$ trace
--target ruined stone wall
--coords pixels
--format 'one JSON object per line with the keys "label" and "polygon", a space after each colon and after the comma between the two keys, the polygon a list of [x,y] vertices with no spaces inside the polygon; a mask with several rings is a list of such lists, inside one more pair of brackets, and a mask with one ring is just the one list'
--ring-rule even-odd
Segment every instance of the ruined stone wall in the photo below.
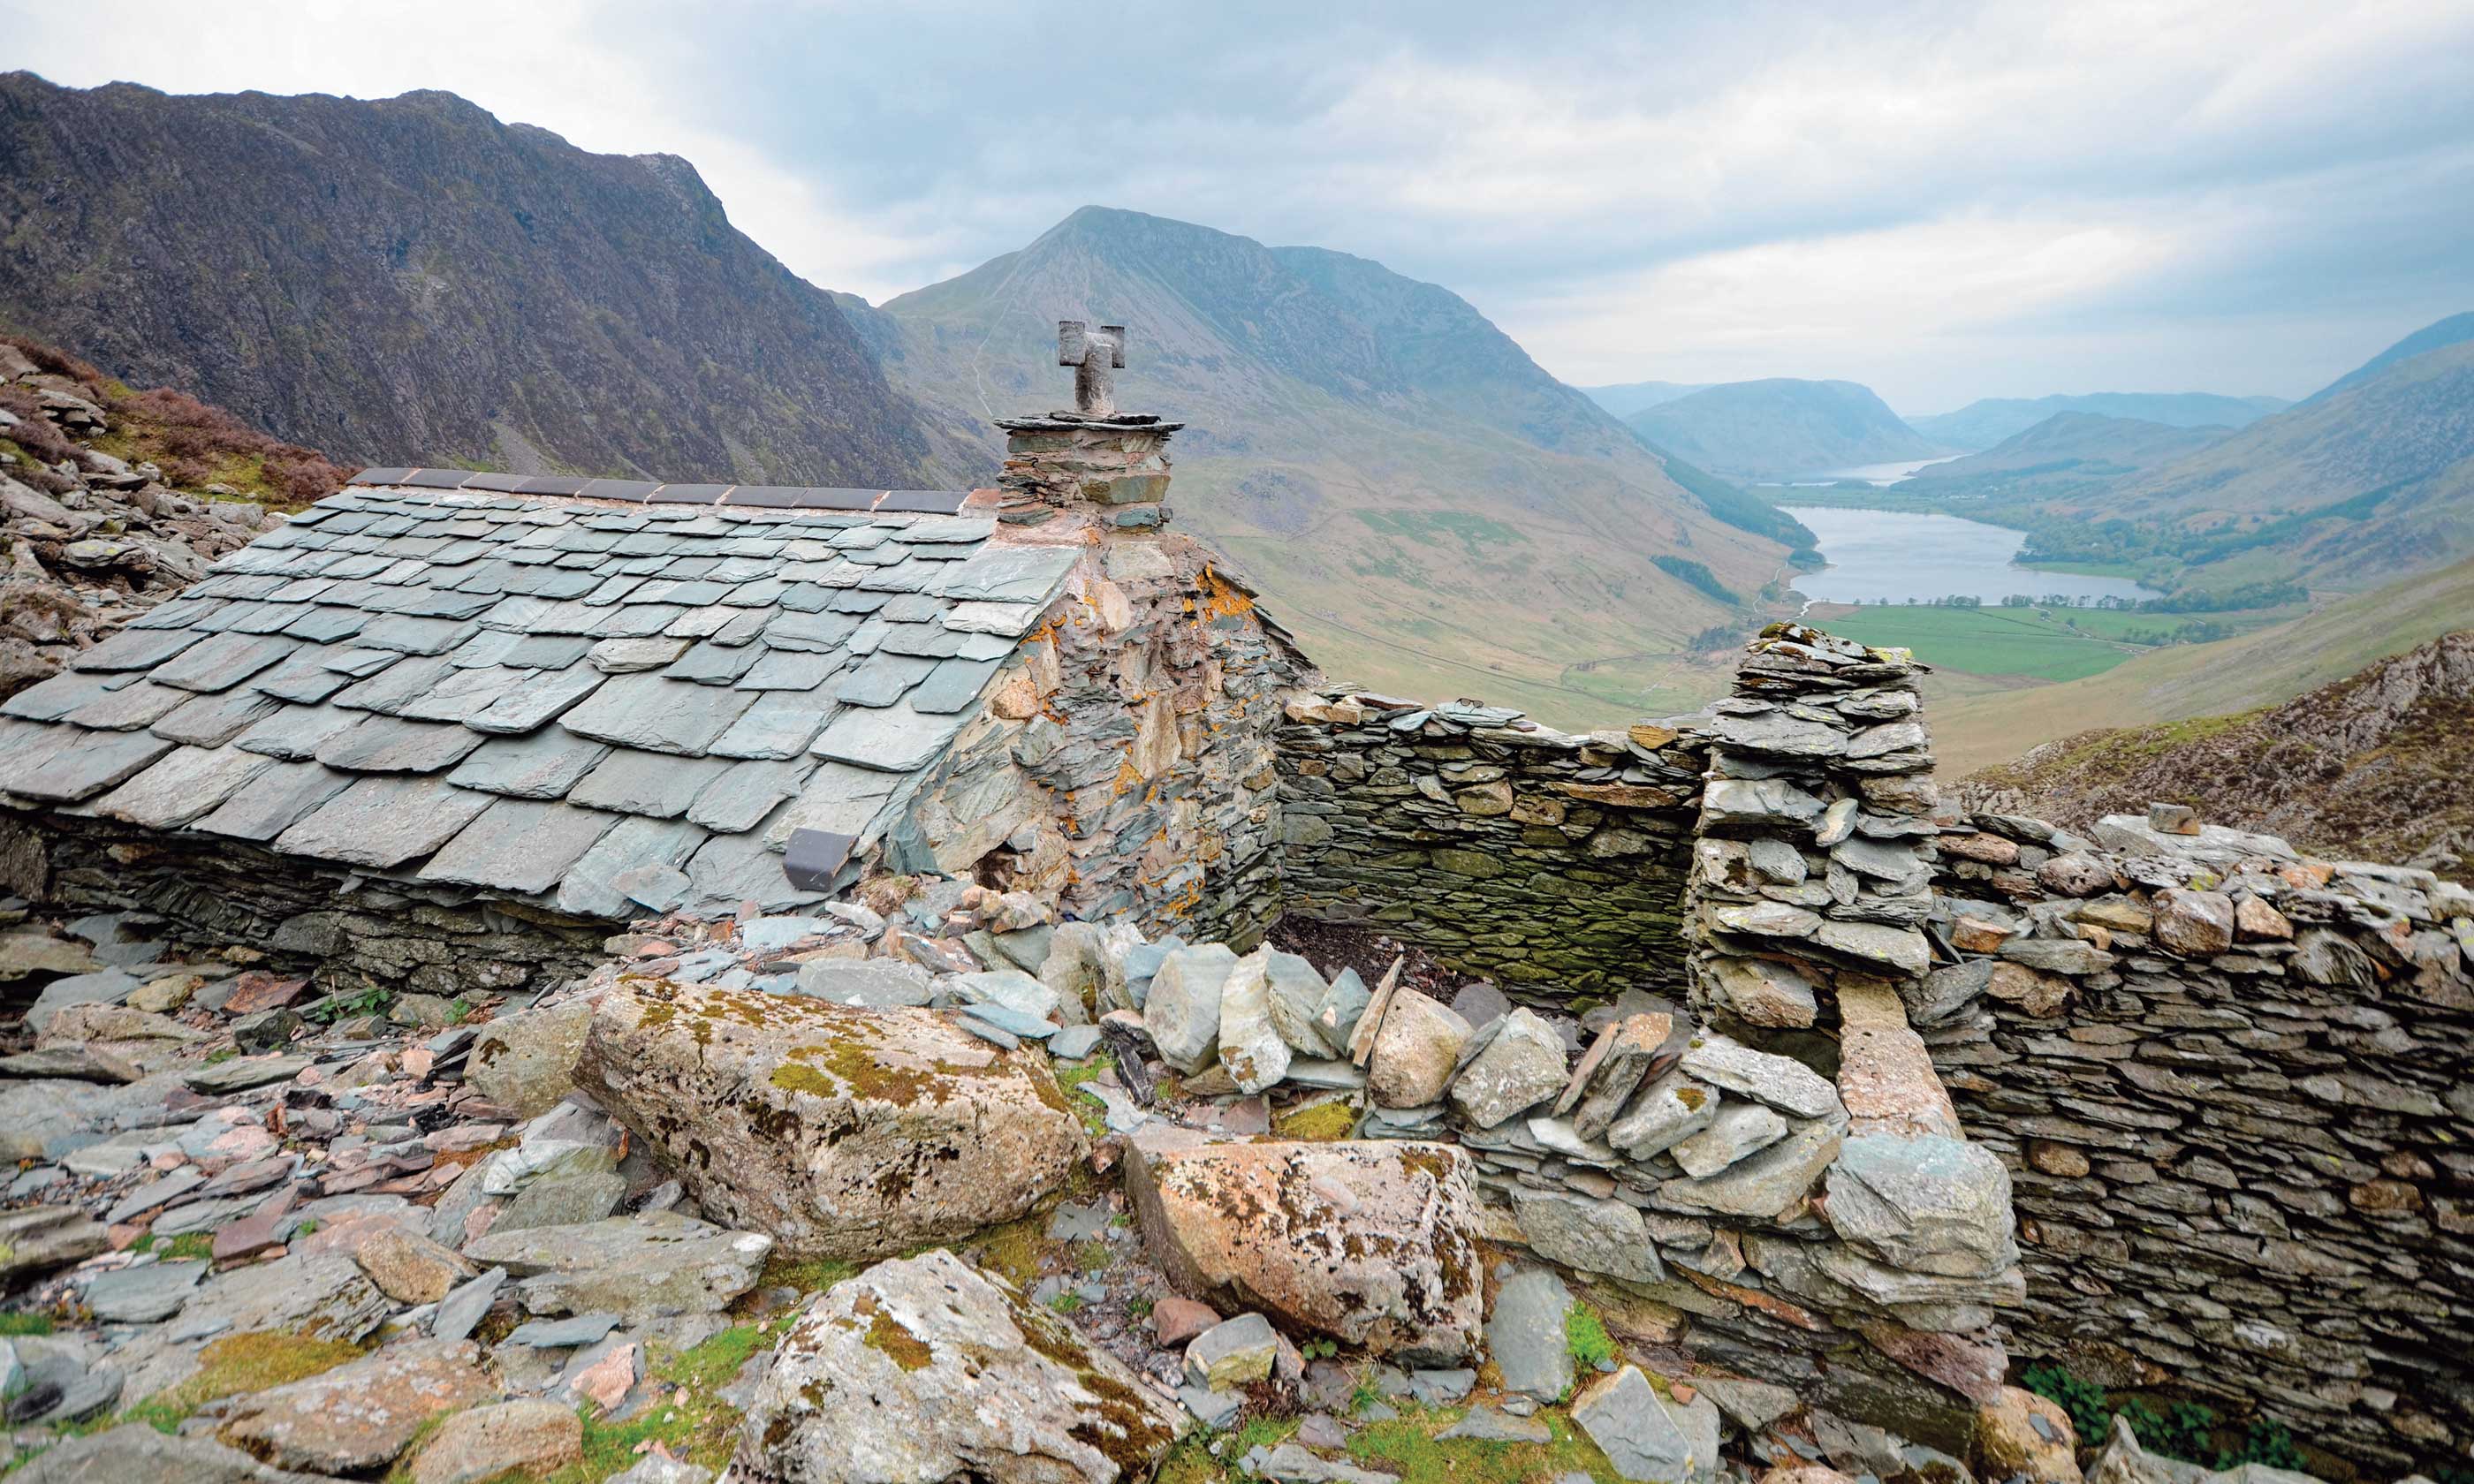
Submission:
{"label": "ruined stone wall", "polygon": [[1312,920],[1365,922],[1500,984],[1515,997],[1547,1005],[1630,988],[1682,990],[1684,954],[1676,937],[1703,760],[1696,739],[1647,724],[1625,733],[1563,734],[1522,720],[1517,712],[1459,703],[1430,708],[1365,694],[1302,692],[1292,698],[1278,741],[1286,911]]}
{"label": "ruined stone wall", "polygon": [[0,858],[7,864],[7,891],[62,907],[153,912],[168,920],[178,935],[207,947],[241,944],[317,972],[323,989],[354,989],[364,980],[391,989],[446,996],[545,988],[583,975],[603,958],[601,945],[621,923],[564,916],[519,903],[485,901],[469,892],[360,876],[223,838],[147,830],[98,819],[55,815],[36,820],[0,819]]}
{"label": "ruined stone wall", "polygon": [[2115,1386],[2154,1385],[2279,1419],[2303,1442],[2354,1461],[2374,1478],[2464,1464],[2474,1428],[2474,895],[2411,869],[2301,859],[2280,840],[2211,827],[2188,836],[2116,817],[2084,840],[2034,820],[1977,814],[1946,831],[1935,933],[1946,960],[1909,1002],[1971,1127],[2013,1168],[2027,1281],[2027,1308],[2012,1316],[2012,1348]]}

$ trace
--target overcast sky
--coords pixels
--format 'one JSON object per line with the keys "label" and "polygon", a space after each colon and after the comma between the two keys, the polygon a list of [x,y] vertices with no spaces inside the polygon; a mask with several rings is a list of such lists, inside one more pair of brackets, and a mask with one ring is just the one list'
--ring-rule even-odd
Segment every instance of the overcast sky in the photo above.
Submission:
{"label": "overcast sky", "polygon": [[1568,382],[1837,376],[1870,383],[1903,413],[1941,412],[1977,396],[2110,390],[2304,395],[2412,329],[2474,303],[2474,2],[2456,0],[1817,5],[1252,4],[1228,7],[546,0],[304,3],[0,0],[0,61],[76,86],[126,79],[175,91],[319,91],[372,97],[440,87],[597,151],[677,153],[695,163],[742,228],[812,281],[883,299],[1017,247],[1089,202],[1187,219],[1265,240],[1350,251],[1460,292]]}

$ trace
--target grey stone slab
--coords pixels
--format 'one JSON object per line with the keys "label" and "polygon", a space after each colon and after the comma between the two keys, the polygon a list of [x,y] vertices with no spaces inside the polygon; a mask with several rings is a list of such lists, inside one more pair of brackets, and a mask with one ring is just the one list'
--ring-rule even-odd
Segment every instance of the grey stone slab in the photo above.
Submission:
{"label": "grey stone slab", "polygon": [[747,761],[735,764],[698,793],[686,815],[692,822],[719,833],[740,833],[753,828],[785,801],[796,797],[813,765],[782,761]]}
{"label": "grey stone slab", "polygon": [[190,693],[140,681],[78,707],[64,719],[76,725],[100,730],[133,730],[146,728],[190,699]]}
{"label": "grey stone slab", "polygon": [[147,827],[167,828],[181,826],[221,805],[273,761],[269,757],[234,748],[187,747],[173,752],[96,802],[96,813]]}
{"label": "grey stone slab", "polygon": [[1019,637],[1035,624],[1044,608],[1038,603],[1004,603],[967,601],[951,604],[941,614],[940,621],[944,627],[962,633],[994,634],[1008,637]]}
{"label": "grey stone slab", "polygon": [[85,1302],[97,1321],[114,1324],[157,1323],[177,1313],[207,1271],[208,1261],[199,1260],[158,1262],[100,1273],[86,1285]]}
{"label": "grey stone slab", "polygon": [[322,658],[312,653],[287,661],[255,679],[248,688],[297,706],[311,706],[323,701],[351,683],[351,678],[334,671],[322,662]]}
{"label": "grey stone slab", "polygon": [[878,653],[943,658],[957,655],[966,636],[934,623],[901,623],[888,620],[877,646]]}
{"label": "grey stone slab", "polygon": [[279,761],[258,774],[220,806],[194,823],[193,827],[205,832],[259,842],[275,838],[310,812],[351,785],[352,778],[309,761]]}
{"label": "grey stone slab", "polygon": [[350,772],[431,774],[451,766],[482,743],[482,734],[454,724],[413,721],[373,713],[320,744],[313,754],[324,765]]}
{"label": "grey stone slab", "polygon": [[685,866],[691,880],[689,906],[715,908],[754,900],[762,911],[777,912],[825,899],[822,894],[800,890],[789,883],[782,869],[783,856],[765,848],[760,832],[713,836]]}
{"label": "grey stone slab", "polygon": [[558,728],[547,728],[522,737],[493,737],[468,756],[447,777],[450,783],[486,792],[526,799],[548,800],[563,798],[575,781],[594,769],[610,752],[608,745],[573,735]]}
{"label": "grey stone slab", "polygon": [[967,719],[963,714],[934,715],[919,712],[904,703],[885,708],[855,707],[839,710],[812,750],[818,755],[885,772],[915,773],[939,756]]}
{"label": "grey stone slab", "polygon": [[1078,551],[1061,547],[983,547],[963,562],[944,568],[937,591],[951,599],[1011,602],[1042,602],[1051,596],[1072,566]]}
{"label": "grey stone slab", "polygon": [[710,745],[708,752],[715,756],[753,759],[787,759],[805,754],[834,709],[833,701],[802,692],[762,692],[757,702]]}
{"label": "grey stone slab", "polygon": [[484,628],[449,654],[449,662],[460,668],[488,668],[499,665],[504,657],[531,636],[517,632]]}
{"label": "grey stone slab", "polygon": [[662,669],[675,660],[691,647],[691,641],[683,637],[649,636],[600,640],[590,648],[589,660],[593,667],[606,674],[628,674]]}
{"label": "grey stone slab", "polygon": [[666,633],[680,634],[689,632],[675,627],[684,616],[695,611],[671,605],[622,605],[612,609],[593,610],[602,615],[582,631],[595,638],[646,636]]}
{"label": "grey stone slab", "polygon": [[459,592],[432,586],[416,597],[399,605],[395,610],[399,615],[460,620],[473,617],[493,606],[496,599],[490,595]]}
{"label": "grey stone slab", "polygon": [[848,706],[889,707],[935,670],[939,661],[930,658],[893,655],[871,655],[834,685],[835,698]]}
{"label": "grey stone slab", "polygon": [[213,692],[230,688],[297,653],[301,646],[299,641],[277,635],[220,634],[200,642],[148,672],[151,682],[195,692]]}
{"label": "grey stone slab", "polygon": [[845,658],[837,654],[772,650],[764,652],[736,683],[742,689],[764,691],[781,690],[814,691],[840,670]]}
{"label": "grey stone slab", "polygon": [[740,609],[710,636],[713,643],[728,646],[745,645],[758,637],[777,614],[772,607]]}
{"label": "grey stone slab", "polygon": [[761,656],[761,652],[751,646],[727,646],[708,641],[695,645],[662,673],[669,679],[708,685],[727,685],[736,682],[750,669]]}
{"label": "grey stone slab", "polygon": [[147,671],[176,657],[203,641],[202,634],[187,629],[128,629],[79,654],[70,663],[75,670],[98,672]]}
{"label": "grey stone slab", "polygon": [[436,778],[363,777],[279,835],[275,847],[286,852],[388,870],[428,853],[450,839],[494,801],[491,795],[456,788]]}
{"label": "grey stone slab", "polygon": [[838,651],[858,628],[861,621],[856,615],[835,612],[783,612],[776,615],[765,628],[762,641],[770,648],[821,653]]}
{"label": "grey stone slab", "polygon": [[686,822],[632,817],[622,820],[568,869],[559,885],[554,903],[560,912],[584,917],[622,922],[641,915],[641,910],[613,882],[623,873],[650,866],[676,868],[683,865],[708,837],[708,831]]}
{"label": "grey stone slab", "polygon": [[561,672],[531,672],[531,682],[493,703],[488,708],[467,719],[466,725],[485,732],[515,735],[534,730],[573,707],[599,688],[605,677],[589,666],[578,666]]}
{"label": "grey stone slab", "polygon": [[455,667],[444,657],[404,657],[332,696],[332,704],[345,707],[392,713],[443,681]]}
{"label": "grey stone slab", "polygon": [[660,819],[683,816],[699,793],[733,768],[732,764],[716,758],[691,758],[622,748],[615,752],[574,784],[566,795],[569,802]]}
{"label": "grey stone slab", "polygon": [[284,706],[239,733],[232,745],[245,752],[286,760],[303,760],[314,757],[316,749],[333,735],[358,723],[366,714],[325,706]]}
{"label": "grey stone slab", "polygon": [[438,656],[457,647],[477,632],[477,625],[466,620],[391,614],[369,623],[354,638],[361,647],[384,649],[424,656]]}
{"label": "grey stone slab", "polygon": [[645,750],[698,755],[752,705],[757,693],[672,681],[657,673],[612,677],[582,704],[560,717],[559,724],[577,734]]}
{"label": "grey stone slab", "polygon": [[195,747],[219,747],[282,706],[281,701],[247,689],[224,692],[196,695],[159,719],[149,729],[155,735]]}
{"label": "grey stone slab", "polygon": [[996,522],[992,516],[927,516],[891,529],[892,539],[898,542],[916,544],[971,544],[984,541],[995,532]]}
{"label": "grey stone slab", "polygon": [[0,760],[0,791],[42,802],[70,802],[88,798],[128,779],[173,750],[179,744],[143,732],[87,731],[64,725],[56,725],[40,748],[12,747]]}
{"label": "grey stone slab", "polygon": [[510,667],[536,670],[563,670],[582,659],[594,647],[593,642],[577,635],[528,635],[521,639],[498,659],[499,663]]}
{"label": "grey stone slab", "polygon": [[527,894],[543,893],[558,883],[565,872],[620,821],[617,816],[566,803],[501,798],[438,850],[419,874],[420,879],[448,881]]}
{"label": "grey stone slab", "polygon": [[0,715],[38,721],[57,721],[86,705],[106,699],[127,677],[111,672],[84,673],[72,671],[59,674],[17,692],[0,706]]}
{"label": "grey stone slab", "polygon": [[946,608],[942,600],[923,593],[890,595],[878,611],[890,623],[939,623]]}
{"label": "grey stone slab", "polygon": [[826,762],[808,778],[797,798],[766,825],[766,846],[777,850],[784,849],[792,828],[808,828],[862,838],[903,781],[894,776],[840,762]]}
{"label": "grey stone slab", "polygon": [[326,650],[319,653],[317,662],[328,668],[357,679],[366,678],[398,662],[402,657],[396,652],[347,648]]}
{"label": "grey stone slab", "polygon": [[971,708],[1003,661],[995,660],[977,661],[950,658],[939,661],[934,669],[909,696],[909,704],[917,711],[933,714],[950,714]]}
{"label": "grey stone slab", "polygon": [[409,698],[394,710],[395,715],[408,720],[463,723],[488,709],[495,703],[537,682],[538,672],[492,666],[465,668],[451,662],[449,671],[423,694]]}

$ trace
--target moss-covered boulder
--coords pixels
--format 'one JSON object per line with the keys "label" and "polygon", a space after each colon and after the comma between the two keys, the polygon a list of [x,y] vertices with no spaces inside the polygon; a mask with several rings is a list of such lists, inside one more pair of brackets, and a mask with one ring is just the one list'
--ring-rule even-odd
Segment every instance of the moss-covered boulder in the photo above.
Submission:
{"label": "moss-covered boulder", "polygon": [[961,1030],[945,1016],[924,1010],[861,1008],[760,993],[695,989],[640,978],[615,986],[596,1010],[578,1065],[578,1084],[650,1145],[714,1220],[771,1235],[789,1256],[864,1259],[950,1239],[1021,1215],[1062,1181],[1085,1148],[1080,1126],[1037,1049],[1005,1051]]}
{"label": "moss-covered boulder", "polygon": [[927,1484],[1107,1484],[1146,1478],[1185,1424],[1185,1412],[1060,1318],[939,1249],[911,1259],[886,1261],[816,1296],[783,1339],[742,1424],[734,1476],[781,1484],[844,1484],[861,1480]]}
{"label": "moss-covered boulder", "polygon": [[1178,1290],[1228,1312],[1257,1309],[1293,1331],[1328,1334],[1368,1350],[1420,1363],[1453,1364],[1476,1352],[1482,1317],[1481,1266],[1475,1243],[1477,1207],[1466,1158],[1450,1145],[1403,1141],[1271,1142],[1181,1145],[1138,1138],[1128,1177],[1148,1242]]}

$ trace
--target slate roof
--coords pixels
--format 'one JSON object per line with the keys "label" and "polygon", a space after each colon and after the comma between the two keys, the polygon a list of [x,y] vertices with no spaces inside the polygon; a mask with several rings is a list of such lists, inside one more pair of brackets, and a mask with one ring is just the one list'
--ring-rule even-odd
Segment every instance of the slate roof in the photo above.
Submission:
{"label": "slate roof", "polygon": [[677,486],[379,469],[214,565],[208,576],[79,658],[72,669],[0,703],[0,792],[13,804],[219,835],[367,871],[532,898],[585,917],[638,916],[621,887],[668,884],[691,906],[793,902],[778,854],[794,824],[858,835],[959,732],[1004,659],[1062,588],[1072,550],[993,545],[994,521],[958,514],[961,493]]}

